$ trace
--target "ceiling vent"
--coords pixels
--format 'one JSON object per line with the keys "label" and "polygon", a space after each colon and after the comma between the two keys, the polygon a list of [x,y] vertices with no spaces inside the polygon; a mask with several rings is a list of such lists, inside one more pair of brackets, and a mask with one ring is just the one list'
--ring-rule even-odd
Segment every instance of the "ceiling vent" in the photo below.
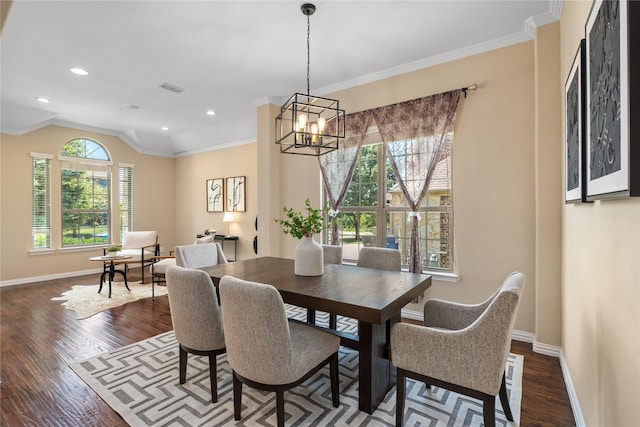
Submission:
{"label": "ceiling vent", "polygon": [[186,89],[181,88],[166,82],[164,82],[160,84],[159,87],[172,92],[175,93],[180,93],[184,91]]}

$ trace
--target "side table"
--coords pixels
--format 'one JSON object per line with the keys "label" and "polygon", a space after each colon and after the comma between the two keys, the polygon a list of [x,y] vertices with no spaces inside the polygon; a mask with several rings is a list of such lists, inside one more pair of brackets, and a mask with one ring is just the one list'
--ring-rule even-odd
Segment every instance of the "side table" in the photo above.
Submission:
{"label": "side table", "polygon": [[130,289],[128,286],[126,274],[124,270],[119,270],[114,267],[118,264],[126,264],[128,259],[132,259],[132,256],[127,255],[125,256],[99,256],[90,258],[91,261],[101,262],[109,268],[103,272],[100,278],[100,284],[98,292],[99,294],[101,292],[105,276],[108,276],[109,289],[109,293],[108,297],[111,298],[111,285],[113,278],[114,280],[115,273],[119,273],[123,276],[125,284],[126,289],[130,291]]}
{"label": "side table", "polygon": [[232,241],[234,244],[234,259],[229,261],[237,261],[238,259],[238,249],[237,247],[239,238],[238,236],[224,235],[215,235],[213,240],[220,242],[222,247],[224,248],[224,245],[226,241]]}

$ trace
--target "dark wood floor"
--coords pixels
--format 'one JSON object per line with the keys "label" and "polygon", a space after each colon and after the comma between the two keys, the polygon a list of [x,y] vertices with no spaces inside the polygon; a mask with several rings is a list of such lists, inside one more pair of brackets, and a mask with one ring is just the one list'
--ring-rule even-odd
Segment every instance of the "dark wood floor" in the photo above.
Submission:
{"label": "dark wood floor", "polygon": [[[49,300],[76,284],[93,284],[98,282],[97,275],[0,288],[1,383],[0,388],[1,415],[0,426],[126,426],[125,422],[67,366],[72,363],[171,330],[171,322],[167,298],[145,299],[95,315],[85,320],[75,320],[75,313],[63,308],[60,302]],[[521,426],[575,426],[558,359],[533,353],[530,344],[514,342],[512,352],[524,355],[524,369]],[[139,270],[132,270],[129,277],[133,280],[139,277]]]}

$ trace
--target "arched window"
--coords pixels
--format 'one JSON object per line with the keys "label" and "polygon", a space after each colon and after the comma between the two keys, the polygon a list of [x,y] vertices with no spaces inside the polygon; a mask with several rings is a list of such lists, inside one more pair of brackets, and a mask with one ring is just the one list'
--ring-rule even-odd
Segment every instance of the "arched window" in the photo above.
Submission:
{"label": "arched window", "polygon": [[107,150],[98,142],[90,139],[80,138],[68,141],[60,152],[61,168],[62,247],[102,244],[110,242],[110,222],[111,214],[110,207],[111,161]]}

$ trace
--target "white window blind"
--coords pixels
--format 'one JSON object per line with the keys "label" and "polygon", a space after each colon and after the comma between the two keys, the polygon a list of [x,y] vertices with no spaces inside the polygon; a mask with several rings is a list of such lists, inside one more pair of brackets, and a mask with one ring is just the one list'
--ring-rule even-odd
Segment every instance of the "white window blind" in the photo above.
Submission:
{"label": "white window blind", "polygon": [[119,191],[120,213],[120,241],[122,241],[123,232],[132,231],[132,205],[133,201],[132,194],[132,177],[133,165],[119,164]]}
{"label": "white window blind", "polygon": [[51,223],[50,200],[50,172],[52,155],[36,153],[31,153],[32,161],[32,249],[47,249],[51,248]]}

